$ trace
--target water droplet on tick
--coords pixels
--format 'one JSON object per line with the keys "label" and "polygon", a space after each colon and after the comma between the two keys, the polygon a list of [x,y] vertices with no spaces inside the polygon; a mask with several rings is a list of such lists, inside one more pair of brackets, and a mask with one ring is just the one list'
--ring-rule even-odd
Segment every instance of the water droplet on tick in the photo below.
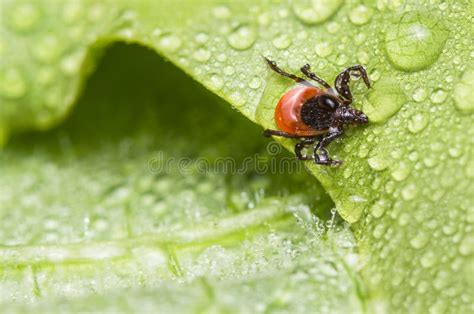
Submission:
{"label": "water droplet on tick", "polygon": [[325,21],[335,14],[343,2],[343,0],[299,0],[292,2],[292,8],[295,15],[303,22],[309,24],[316,24],[321,23]]}
{"label": "water droplet on tick", "polygon": [[238,106],[243,106],[246,102],[246,98],[240,92],[236,91],[230,94],[230,98],[235,105]]}
{"label": "water droplet on tick", "polygon": [[19,70],[13,68],[9,68],[4,73],[0,73],[0,87],[1,95],[5,97],[14,99],[19,98],[25,95],[27,89],[26,85],[25,80]]}
{"label": "water droplet on tick", "polygon": [[248,26],[241,26],[235,30],[228,36],[227,40],[230,46],[238,50],[247,50],[253,45],[255,41],[257,36],[256,31],[252,28]]}
{"label": "water droplet on tick", "polygon": [[427,16],[417,12],[408,12],[398,19],[396,23],[388,27],[385,40],[386,51],[389,59],[395,67],[399,68],[406,71],[417,71],[428,67],[436,61],[441,53],[446,41],[448,37],[448,31],[443,25],[441,21],[434,16]]}
{"label": "water droplet on tick", "polygon": [[474,112],[474,66],[471,64],[464,72],[459,82],[455,85],[454,90],[454,96],[455,106],[462,112],[470,113]]}
{"label": "water droplet on tick", "polygon": [[272,43],[276,49],[284,49],[288,48],[291,44],[291,38],[286,34],[279,34],[273,39]]}
{"label": "water droplet on tick", "polygon": [[49,63],[56,60],[62,52],[63,47],[60,42],[55,36],[50,35],[45,37],[44,37],[38,41],[38,43],[34,46],[33,51],[34,56],[40,61],[47,63]]}
{"label": "water droplet on tick", "polygon": [[431,101],[436,104],[439,104],[446,100],[447,96],[447,92],[441,89],[437,89],[433,91],[430,97]]}
{"label": "water droplet on tick", "polygon": [[429,120],[428,116],[424,115],[420,113],[417,113],[411,117],[408,123],[408,129],[410,132],[415,134],[423,130],[427,125]]}
{"label": "water droplet on tick", "polygon": [[375,83],[372,90],[367,97],[367,101],[363,103],[363,111],[368,116],[370,121],[375,122],[385,122],[389,118],[399,111],[406,101],[407,99],[406,95],[405,95],[397,82],[388,78],[382,78],[381,80]]}
{"label": "water droplet on tick", "polygon": [[227,19],[231,16],[231,12],[229,8],[225,6],[218,6],[214,8],[213,8],[212,12],[215,18],[216,17],[218,19]]}
{"label": "water droplet on tick", "polygon": [[353,24],[358,25],[363,25],[369,22],[373,14],[373,10],[364,5],[360,5],[356,7],[349,13],[349,19]]}
{"label": "water droplet on tick", "polygon": [[315,47],[315,51],[318,56],[323,58],[328,56],[332,53],[333,49],[332,45],[326,42],[319,42],[321,43],[317,43]]}
{"label": "water droplet on tick", "polygon": [[208,61],[211,55],[211,54],[208,50],[203,48],[200,48],[193,52],[193,58],[197,61],[201,62],[205,62]]}
{"label": "water droplet on tick", "polygon": [[13,8],[10,14],[10,23],[16,30],[21,31],[26,31],[31,30],[40,19],[41,14],[37,6],[31,3],[23,3]]}
{"label": "water droplet on tick", "polygon": [[181,39],[177,36],[173,34],[164,34],[159,38],[158,43],[158,47],[168,52],[174,52],[178,50],[181,47],[182,43]]}
{"label": "water droplet on tick", "polygon": [[416,89],[415,89],[412,96],[413,100],[417,102],[421,102],[426,99],[427,95],[427,91],[424,88],[420,87]]}

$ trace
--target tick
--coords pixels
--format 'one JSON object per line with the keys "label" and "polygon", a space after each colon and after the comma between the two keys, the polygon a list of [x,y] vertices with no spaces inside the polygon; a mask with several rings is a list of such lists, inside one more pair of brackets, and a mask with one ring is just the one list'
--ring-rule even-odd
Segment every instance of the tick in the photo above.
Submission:
{"label": "tick", "polygon": [[[335,89],[325,81],[312,72],[309,63],[303,66],[300,71],[308,78],[318,83],[321,87],[317,87],[301,77],[288,73],[278,67],[274,61],[264,58],[272,70],[281,75],[295,81],[298,85],[284,94],[276,105],[274,117],[278,130],[265,129],[264,136],[276,136],[299,139],[294,148],[296,156],[299,160],[313,160],[316,164],[334,166],[341,164],[341,160],[333,160],[329,156],[326,146],[344,133],[344,125],[368,124],[368,117],[362,112],[351,106],[353,100],[349,84],[351,77],[361,77],[367,87],[371,87],[366,70],[360,65],[348,67],[335,78]],[[309,145],[313,145],[313,156],[303,155],[302,150]]]}

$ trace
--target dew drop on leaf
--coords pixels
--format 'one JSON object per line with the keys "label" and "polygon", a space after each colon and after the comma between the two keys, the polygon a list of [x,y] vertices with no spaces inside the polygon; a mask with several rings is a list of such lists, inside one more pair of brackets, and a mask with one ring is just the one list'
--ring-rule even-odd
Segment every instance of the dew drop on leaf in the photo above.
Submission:
{"label": "dew drop on leaf", "polygon": [[11,25],[15,30],[20,31],[27,31],[32,29],[36,24],[40,20],[41,14],[39,10],[34,4],[30,3],[21,3],[12,9],[10,13],[10,21]]}
{"label": "dew drop on leaf", "polygon": [[401,192],[402,199],[406,201],[409,201],[414,199],[418,193],[418,191],[417,186],[413,183],[411,183],[404,187]]}
{"label": "dew drop on leaf", "polygon": [[379,199],[381,200],[377,200],[370,208],[370,212],[373,217],[378,218],[382,217],[385,212],[386,207],[388,206],[386,201],[383,199]]}
{"label": "dew drop on leaf", "polygon": [[198,48],[200,49],[195,50],[193,54],[193,58],[197,61],[202,63],[208,61],[211,56],[211,54],[209,50],[202,48]]}
{"label": "dew drop on leaf", "polygon": [[217,19],[222,19],[224,20],[230,18],[231,14],[231,12],[229,8],[221,5],[222,6],[215,6],[217,7],[213,8],[212,13]]}
{"label": "dew drop on leaf", "polygon": [[373,10],[364,5],[360,5],[356,7],[349,13],[349,20],[355,25],[363,25],[369,22],[373,14]]}
{"label": "dew drop on leaf", "polygon": [[23,76],[18,69],[10,68],[5,71],[4,73],[0,73],[0,92],[2,96],[9,98],[19,98],[25,95],[27,88],[25,80]]}
{"label": "dew drop on leaf", "polygon": [[246,26],[241,26],[236,29],[228,36],[227,41],[231,47],[237,50],[246,50],[250,48],[254,43],[257,37],[257,33],[252,27]]}
{"label": "dew drop on leaf", "polygon": [[428,242],[430,238],[429,234],[423,231],[419,231],[410,241],[410,245],[414,248],[416,249],[420,249],[424,247]]}
{"label": "dew drop on leaf", "polygon": [[435,89],[430,96],[431,101],[436,104],[439,104],[446,100],[447,96],[447,92],[442,89]]}
{"label": "dew drop on leaf", "polygon": [[168,52],[174,52],[178,50],[181,46],[182,45],[182,41],[177,35],[173,34],[165,34],[158,38],[158,47]]}
{"label": "dew drop on leaf", "polygon": [[286,34],[280,34],[276,36],[272,41],[273,46],[278,49],[284,49],[288,48],[291,44],[292,42],[290,37]]}
{"label": "dew drop on leaf", "polygon": [[435,254],[431,251],[428,251],[424,254],[423,254],[420,260],[422,267],[427,268],[432,267],[436,262],[436,258]]}
{"label": "dew drop on leaf", "polygon": [[404,162],[401,162],[396,169],[392,171],[391,175],[394,180],[399,181],[399,182],[404,180],[409,176],[411,171],[411,167],[408,163]]}
{"label": "dew drop on leaf", "polygon": [[330,55],[332,53],[333,49],[332,45],[327,42],[320,42],[315,45],[315,50],[316,54],[320,57],[326,57]]}
{"label": "dew drop on leaf", "polygon": [[316,24],[324,22],[336,13],[343,2],[343,0],[297,0],[292,2],[292,8],[294,13],[303,23],[310,24]]}
{"label": "dew drop on leaf", "polygon": [[33,49],[33,54],[38,60],[42,62],[49,63],[55,61],[59,57],[62,52],[63,47],[60,42],[56,37],[52,35],[47,35],[49,36],[44,37],[38,41],[35,45]]}
{"label": "dew drop on leaf", "polygon": [[387,157],[382,154],[378,154],[371,156],[367,161],[370,167],[375,170],[377,171],[381,171],[385,169],[389,166],[389,161]]}
{"label": "dew drop on leaf", "polygon": [[363,110],[368,117],[370,121],[379,123],[384,122],[389,118],[399,111],[404,104],[407,98],[396,81],[388,78],[384,78],[375,83],[372,90],[367,97],[367,101],[363,103]]}
{"label": "dew drop on leaf", "polygon": [[72,23],[76,21],[82,16],[83,12],[83,10],[80,2],[76,1],[72,1],[74,2],[67,2],[64,7],[63,10],[62,16],[63,20],[67,23]]}
{"label": "dew drop on leaf", "polygon": [[420,113],[416,113],[418,114],[415,114],[409,119],[407,127],[410,132],[415,134],[423,130],[427,125],[429,121],[429,120],[428,116]]}
{"label": "dew drop on leaf", "polygon": [[218,75],[216,74],[212,74],[209,79],[208,84],[213,90],[219,90],[223,88],[224,82],[222,78]]}
{"label": "dew drop on leaf", "polygon": [[426,89],[420,87],[416,89],[415,89],[412,96],[413,100],[417,102],[420,102],[426,99],[427,95],[427,93]]}
{"label": "dew drop on leaf", "polygon": [[456,108],[463,112],[471,113],[474,112],[474,68],[471,64],[464,72],[459,82],[455,85],[454,90],[454,97]]}
{"label": "dew drop on leaf", "polygon": [[448,32],[439,19],[432,15],[428,16],[422,14],[418,12],[409,12],[404,14],[394,23],[388,27],[385,40],[385,46],[388,58],[394,66],[402,70],[409,71],[415,71],[427,68],[437,60],[442,51],[448,36]]}
{"label": "dew drop on leaf", "polygon": [[466,235],[460,243],[459,247],[459,251],[462,255],[467,256],[473,253],[474,253],[474,236],[472,235]]}

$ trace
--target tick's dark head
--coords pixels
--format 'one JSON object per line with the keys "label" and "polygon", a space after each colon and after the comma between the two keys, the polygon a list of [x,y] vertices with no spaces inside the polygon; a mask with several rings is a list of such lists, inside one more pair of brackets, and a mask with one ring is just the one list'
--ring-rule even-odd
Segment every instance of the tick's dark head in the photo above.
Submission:
{"label": "tick's dark head", "polygon": [[368,122],[368,117],[361,111],[349,106],[339,106],[335,113],[335,118],[344,124],[367,124]]}

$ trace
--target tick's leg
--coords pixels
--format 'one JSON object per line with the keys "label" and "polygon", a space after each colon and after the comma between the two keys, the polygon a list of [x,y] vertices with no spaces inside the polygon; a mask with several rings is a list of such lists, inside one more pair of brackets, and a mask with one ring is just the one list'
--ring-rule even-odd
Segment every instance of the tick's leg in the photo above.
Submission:
{"label": "tick's leg", "polygon": [[341,73],[337,77],[335,81],[335,87],[338,93],[348,101],[349,105],[352,101],[352,95],[350,89],[349,83],[351,76],[362,77],[364,82],[369,89],[371,87],[369,79],[366,70],[360,65],[356,65],[347,68]]}
{"label": "tick's leg", "polygon": [[294,149],[297,159],[302,160],[313,160],[314,158],[314,156],[309,156],[305,155],[303,156],[301,150],[306,146],[314,143],[317,140],[314,138],[305,138],[296,144]]}
{"label": "tick's leg", "polygon": [[265,57],[264,58],[271,69],[277,73],[283,76],[291,79],[298,83],[302,83],[305,82],[309,84],[307,81],[302,78],[296,76],[292,74],[286,72],[277,66],[276,62],[270,60]]}
{"label": "tick's leg", "polygon": [[287,138],[302,138],[302,136],[292,134],[277,130],[266,129],[263,133],[263,136],[268,137],[273,136],[277,136]]}
{"label": "tick's leg", "polygon": [[310,66],[309,64],[305,64],[301,69],[301,72],[307,77],[317,82],[328,89],[332,88],[331,87],[328,83],[319,77],[314,73],[310,71]]}
{"label": "tick's leg", "polygon": [[338,160],[333,160],[329,158],[328,153],[325,147],[335,139],[341,135],[342,135],[342,130],[335,128],[329,133],[319,141],[319,143],[315,146],[314,151],[314,157],[315,163],[325,165],[338,165],[342,163],[342,161]]}

